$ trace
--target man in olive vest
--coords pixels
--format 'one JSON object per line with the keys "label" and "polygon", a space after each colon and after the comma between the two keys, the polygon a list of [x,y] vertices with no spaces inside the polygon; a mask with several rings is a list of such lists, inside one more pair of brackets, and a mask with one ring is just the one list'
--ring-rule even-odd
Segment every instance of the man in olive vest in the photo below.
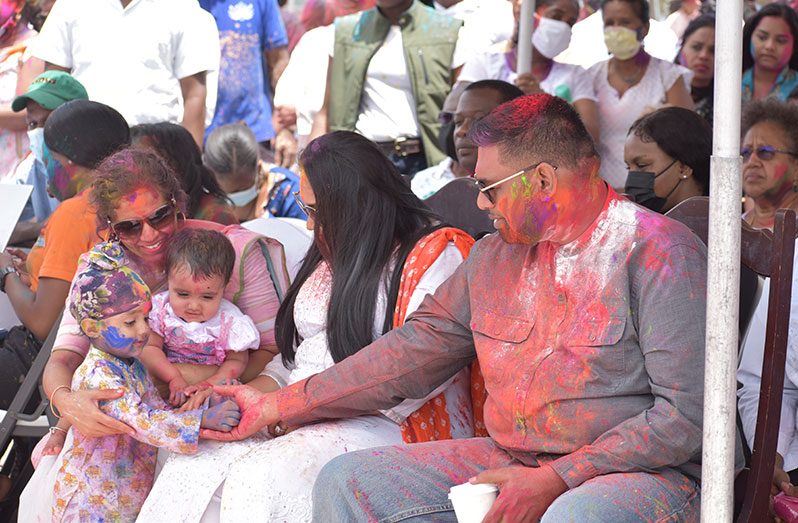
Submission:
{"label": "man in olive vest", "polygon": [[445,98],[451,87],[456,70],[465,60],[464,52],[458,44],[462,22],[437,12],[417,0],[377,0],[375,8],[337,19],[325,103],[315,120],[312,138],[330,130],[347,130],[356,131],[376,142],[402,173],[412,175],[429,165],[435,165],[445,157],[437,142],[440,125],[438,119]]}

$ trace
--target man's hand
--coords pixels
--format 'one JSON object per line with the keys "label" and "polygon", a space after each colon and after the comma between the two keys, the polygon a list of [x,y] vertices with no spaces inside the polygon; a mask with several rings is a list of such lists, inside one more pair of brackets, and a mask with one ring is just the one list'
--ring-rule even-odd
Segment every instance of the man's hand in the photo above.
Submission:
{"label": "man's hand", "polygon": [[274,140],[275,162],[278,165],[285,168],[290,168],[295,162],[297,154],[297,141],[292,131],[288,129],[282,129],[277,134]]}
{"label": "man's hand", "polygon": [[200,436],[206,439],[211,439],[223,441],[232,441],[244,439],[251,436],[265,427],[275,423],[279,420],[276,402],[276,396],[272,393],[263,393],[248,385],[239,385],[237,386],[214,386],[214,392],[220,395],[233,398],[238,405],[241,411],[240,423],[231,432],[220,432],[209,430],[201,430]]}
{"label": "man's hand", "polygon": [[568,490],[567,486],[556,472],[549,465],[536,468],[520,466],[513,466],[496,469],[486,470],[470,480],[471,483],[492,483],[497,485],[499,489],[499,496],[484,519],[482,523],[517,522],[535,522],[539,520],[555,499]]}

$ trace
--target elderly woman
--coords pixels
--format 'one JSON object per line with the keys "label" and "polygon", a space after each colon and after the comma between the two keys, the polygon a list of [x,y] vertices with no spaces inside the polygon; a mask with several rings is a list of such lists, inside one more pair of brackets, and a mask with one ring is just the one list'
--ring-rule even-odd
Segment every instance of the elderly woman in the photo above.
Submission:
{"label": "elderly woman", "polygon": [[772,229],[776,210],[782,208],[798,209],[798,138],[794,132],[798,127],[798,108],[774,99],[767,99],[751,103],[743,114],[741,154],[743,158],[743,188],[745,195],[753,201],[753,207],[742,216],[754,228]]}
{"label": "elderly woman", "polygon": [[[221,230],[231,241],[237,254],[233,276],[224,291],[224,298],[232,302],[253,319],[260,334],[259,349],[251,352],[241,381],[247,382],[257,375],[276,353],[274,323],[280,300],[287,287],[287,279],[281,245],[235,225],[225,227],[211,222],[184,219],[187,197],[175,175],[156,153],[138,149],[124,149],[112,155],[98,167],[90,199],[97,212],[97,222],[106,234],[117,237],[124,247],[127,263],[142,277],[154,293],[166,288],[165,262],[166,246],[173,234],[185,226]],[[89,341],[81,332],[73,317],[66,310],[43,379],[44,387],[54,409],[86,435],[93,436],[130,432],[131,428],[101,412],[97,407],[97,401],[119,397],[116,390],[72,391],[70,385],[73,374],[89,350]],[[216,372],[216,367],[182,364],[178,367],[190,385],[205,380]],[[54,451],[59,445],[57,441],[49,444]]]}
{"label": "elderly woman", "polygon": [[687,109],[675,107],[666,107],[644,116],[632,124],[624,148],[624,160],[629,171],[627,178],[625,192],[638,203],[656,212],[665,213],[682,201],[695,196],[705,196],[709,194],[710,157],[712,153],[712,128],[699,114]]}
{"label": "elderly woman", "polygon": [[[269,364],[263,375],[249,383],[252,391],[268,392],[321,371],[354,354],[399,323],[457,269],[473,242],[462,230],[441,227],[429,209],[412,193],[402,178],[376,145],[354,132],[339,131],[313,140],[301,155],[300,202],[308,214],[308,225],[316,237],[277,315],[278,342],[282,357]],[[258,434],[248,440],[228,443],[205,442],[197,455],[187,459],[172,453],[164,466],[137,521],[198,521],[204,512],[206,521],[311,521],[311,492],[317,473],[327,461],[345,452],[401,442],[412,432],[414,441],[420,440],[431,416],[427,399],[407,400],[393,409],[379,413],[304,427],[274,440],[267,434]],[[468,380],[460,373],[431,395],[450,413],[436,438],[472,436]],[[420,408],[423,416],[414,417]]]}

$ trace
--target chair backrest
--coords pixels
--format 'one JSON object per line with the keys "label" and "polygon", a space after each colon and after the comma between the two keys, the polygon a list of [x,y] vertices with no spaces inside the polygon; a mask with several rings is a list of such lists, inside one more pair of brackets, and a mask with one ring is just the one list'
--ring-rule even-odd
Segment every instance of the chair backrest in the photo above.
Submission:
{"label": "chair backrest", "polygon": [[488,216],[486,212],[479,209],[476,203],[479,194],[479,190],[470,178],[458,178],[449,182],[433,195],[425,200],[426,204],[442,218],[447,224],[465,231],[474,238],[478,238],[487,233],[495,232],[492,221]]}
{"label": "chair backrest", "polygon": [[[796,213],[789,209],[781,209],[776,212],[774,232],[754,229],[741,220],[741,261],[743,265],[758,275],[770,278],[770,287],[763,364],[757,420],[751,464],[741,509],[737,522],[762,521],[768,517],[768,510],[778,436],[784,379],[789,322],[793,266],[796,232]],[[673,218],[684,223],[706,242],[708,226],[708,197],[688,199],[667,214]]]}
{"label": "chair backrest", "polygon": [[241,224],[243,227],[278,241],[283,244],[286,260],[286,265],[292,282],[293,281],[313,240],[313,233],[306,229],[304,221],[288,218],[259,218]]}

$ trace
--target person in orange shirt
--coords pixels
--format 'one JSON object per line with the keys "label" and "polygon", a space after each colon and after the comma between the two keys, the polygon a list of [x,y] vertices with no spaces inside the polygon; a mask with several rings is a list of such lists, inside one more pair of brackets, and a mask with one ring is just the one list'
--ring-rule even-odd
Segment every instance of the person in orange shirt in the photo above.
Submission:
{"label": "person in orange shirt", "polygon": [[20,251],[7,251],[0,253],[0,291],[6,293],[30,341],[23,347],[10,343],[11,335],[4,339],[0,354],[0,408],[7,409],[38,350],[41,341],[45,339],[55,323],[63,307],[80,256],[98,242],[96,215],[89,205],[86,189],[92,184],[94,168],[107,156],[130,142],[130,131],[124,118],[115,110],[103,104],[86,100],[75,100],[61,105],[48,117],[44,130],[43,162],[47,171],[48,192],[62,202],[54,212],[28,255]]}

